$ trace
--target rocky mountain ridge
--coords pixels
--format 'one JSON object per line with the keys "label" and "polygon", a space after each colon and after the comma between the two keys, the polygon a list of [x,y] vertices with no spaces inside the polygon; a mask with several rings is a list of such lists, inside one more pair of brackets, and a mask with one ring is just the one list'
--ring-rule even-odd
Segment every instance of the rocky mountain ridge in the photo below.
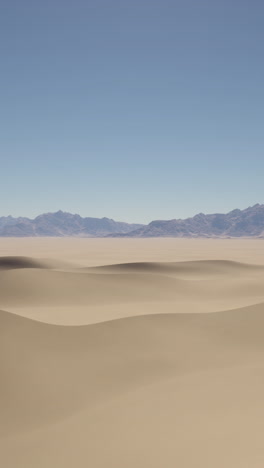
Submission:
{"label": "rocky mountain ridge", "polygon": [[103,237],[110,234],[117,233],[127,233],[143,226],[140,224],[130,224],[122,222],[117,222],[108,218],[100,218],[82,217],[77,214],[73,214],[61,211],[54,213],[48,213],[40,215],[33,219],[19,217],[14,219],[12,216],[4,217],[0,217],[0,237],[36,237],[40,236],[55,237],[75,236],[84,237]]}
{"label": "rocky mountain ridge", "polygon": [[191,218],[183,219],[174,219],[166,221],[162,220],[153,221],[147,225],[126,234],[117,234],[118,237],[189,237],[193,238],[198,237],[264,237],[264,205],[257,204],[252,207],[242,210],[236,209],[226,214],[206,214],[200,213]]}
{"label": "rocky mountain ridge", "polygon": [[24,218],[26,217],[13,218],[12,216],[0,217],[0,237],[38,237],[36,236],[59,237],[71,236],[80,237],[166,237],[255,237],[264,238],[264,205],[257,204],[244,210],[235,209],[226,214],[217,213],[215,214],[206,214],[200,213],[190,218],[185,219],[157,220],[153,221],[147,225],[118,222],[108,218],[100,218],[82,217],[77,214],[73,214],[61,211],[54,213],[46,213],[38,216],[34,219]]}

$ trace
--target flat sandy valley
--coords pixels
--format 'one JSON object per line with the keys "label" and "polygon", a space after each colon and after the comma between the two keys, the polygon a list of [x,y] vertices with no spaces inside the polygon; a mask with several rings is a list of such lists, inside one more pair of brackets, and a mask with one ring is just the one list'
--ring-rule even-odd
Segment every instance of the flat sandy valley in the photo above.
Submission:
{"label": "flat sandy valley", "polygon": [[230,239],[56,239],[38,238],[14,239],[0,238],[0,376],[0,467],[8,468],[264,468],[264,240]]}

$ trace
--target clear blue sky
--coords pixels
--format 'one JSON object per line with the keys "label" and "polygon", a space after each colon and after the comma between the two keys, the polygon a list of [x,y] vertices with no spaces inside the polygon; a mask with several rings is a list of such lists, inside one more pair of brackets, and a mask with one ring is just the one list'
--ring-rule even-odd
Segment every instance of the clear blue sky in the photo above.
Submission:
{"label": "clear blue sky", "polygon": [[34,216],[42,212],[62,210],[98,217],[108,216],[118,220],[148,222],[154,219],[167,219],[191,216],[199,212],[222,212],[264,202],[264,0],[4,0],[0,0],[0,83],[0,159],[1,165],[0,214]]}

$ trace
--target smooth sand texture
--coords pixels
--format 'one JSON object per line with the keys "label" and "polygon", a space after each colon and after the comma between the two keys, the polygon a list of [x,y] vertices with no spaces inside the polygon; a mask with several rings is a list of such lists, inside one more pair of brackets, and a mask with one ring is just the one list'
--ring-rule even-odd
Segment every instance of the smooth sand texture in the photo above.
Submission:
{"label": "smooth sand texture", "polygon": [[67,468],[74,467],[145,468],[264,467],[263,435],[264,421],[264,240],[108,239],[0,239],[0,416],[0,466],[7,468]]}

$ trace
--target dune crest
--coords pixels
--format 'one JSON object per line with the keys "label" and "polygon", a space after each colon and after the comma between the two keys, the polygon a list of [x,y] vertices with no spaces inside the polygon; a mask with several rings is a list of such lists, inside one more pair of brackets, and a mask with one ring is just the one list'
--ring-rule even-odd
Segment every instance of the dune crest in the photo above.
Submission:
{"label": "dune crest", "polygon": [[136,315],[160,313],[160,307],[164,313],[205,312],[236,308],[254,304],[264,301],[263,278],[264,268],[260,265],[218,260],[175,262],[139,262],[107,265],[103,266],[73,268],[69,266],[65,269],[48,267],[47,261],[38,262],[34,259],[21,257],[1,257],[0,263],[9,267],[0,269],[0,308],[44,322],[65,325],[80,325]]}

